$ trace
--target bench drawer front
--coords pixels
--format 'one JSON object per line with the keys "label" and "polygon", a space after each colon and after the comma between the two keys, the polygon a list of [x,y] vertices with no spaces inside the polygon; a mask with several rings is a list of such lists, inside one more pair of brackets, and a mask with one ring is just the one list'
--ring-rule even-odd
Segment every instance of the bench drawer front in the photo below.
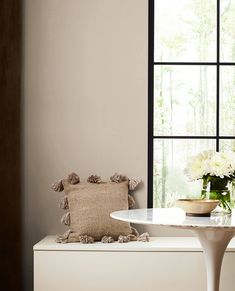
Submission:
{"label": "bench drawer front", "polygon": [[[118,291],[122,290],[149,291],[171,291],[175,290],[186,291],[201,291],[206,290],[206,277],[203,256],[202,252],[101,252],[49,251],[35,251],[34,256],[34,277],[35,291],[50,291],[54,290],[59,291],[100,291]],[[225,289],[227,291],[234,291],[234,287]]]}

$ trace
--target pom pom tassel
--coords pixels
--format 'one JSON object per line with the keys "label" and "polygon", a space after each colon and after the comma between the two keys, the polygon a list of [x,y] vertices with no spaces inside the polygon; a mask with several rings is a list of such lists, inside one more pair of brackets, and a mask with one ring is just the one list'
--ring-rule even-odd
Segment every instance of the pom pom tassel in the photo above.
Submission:
{"label": "pom pom tassel", "polygon": [[68,203],[68,199],[67,196],[64,196],[60,201],[58,205],[59,207],[59,208],[67,210],[65,209],[69,209]]}
{"label": "pom pom tassel", "polygon": [[65,213],[61,219],[61,223],[67,226],[71,225],[70,224],[70,212],[67,212],[66,215]]}
{"label": "pom pom tassel", "polygon": [[52,183],[51,189],[55,191],[56,192],[60,192],[64,190],[64,186],[63,185],[62,180],[58,180],[58,181],[53,184]]}
{"label": "pom pom tassel", "polygon": [[132,233],[130,234],[137,236],[135,237],[139,237],[139,233],[136,228],[132,227],[131,228]]}
{"label": "pom pom tassel", "polygon": [[149,242],[150,240],[149,234],[150,233],[146,232],[142,234],[137,238],[137,241],[144,242]]}
{"label": "pom pom tassel", "polygon": [[87,182],[90,183],[94,183],[98,184],[102,183],[101,177],[96,175],[92,175],[88,177]]}
{"label": "pom pom tassel", "polygon": [[72,230],[68,229],[70,230],[67,230],[64,234],[60,235],[57,235],[56,240],[54,240],[58,243],[67,243],[68,241],[69,236],[72,232]]}
{"label": "pom pom tassel", "polygon": [[142,180],[139,178],[131,178],[133,179],[129,179],[128,186],[129,186],[129,190],[133,191],[134,190],[142,183]]}
{"label": "pom pom tassel", "polygon": [[114,241],[113,237],[109,236],[105,235],[107,236],[103,236],[101,240],[102,243],[113,243]]}
{"label": "pom pom tassel", "polygon": [[94,243],[94,238],[90,236],[86,235],[80,235],[79,238],[80,242],[84,244],[89,244]]}
{"label": "pom pom tassel", "polygon": [[76,173],[72,173],[68,175],[67,179],[68,183],[72,184],[73,185],[78,184],[80,182],[80,178]]}
{"label": "pom pom tassel", "polygon": [[118,243],[126,243],[130,242],[130,238],[131,237],[127,236],[120,235],[118,238]]}
{"label": "pom pom tassel", "polygon": [[119,183],[125,181],[126,181],[128,180],[127,176],[121,174],[115,173],[114,175],[110,177],[110,179],[112,182]]}
{"label": "pom pom tassel", "polygon": [[135,204],[135,202],[134,198],[130,195],[128,195],[128,206],[129,208],[133,208]]}
{"label": "pom pom tassel", "polygon": [[130,239],[130,241],[137,241],[137,236],[133,235],[134,234],[129,234],[128,236]]}

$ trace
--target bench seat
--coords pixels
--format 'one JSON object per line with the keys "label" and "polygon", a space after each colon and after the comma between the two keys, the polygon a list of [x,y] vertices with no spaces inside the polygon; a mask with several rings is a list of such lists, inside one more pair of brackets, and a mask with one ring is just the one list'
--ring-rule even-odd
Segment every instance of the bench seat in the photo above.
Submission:
{"label": "bench seat", "polygon": [[[142,290],[147,291],[173,291],[177,290],[182,291],[206,291],[206,274],[202,250],[199,241],[194,237],[152,237],[149,243],[137,242],[104,244],[100,242],[88,245],[79,243],[61,244],[55,243],[55,236],[47,236],[34,246],[34,291],[100,291],[125,291],[129,290],[138,291]],[[226,251],[222,267],[220,291],[235,291],[235,239],[232,239]]]}

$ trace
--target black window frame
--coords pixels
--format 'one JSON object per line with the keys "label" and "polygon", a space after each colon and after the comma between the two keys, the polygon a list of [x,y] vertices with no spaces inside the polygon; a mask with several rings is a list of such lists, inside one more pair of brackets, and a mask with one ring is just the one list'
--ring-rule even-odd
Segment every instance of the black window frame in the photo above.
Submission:
{"label": "black window frame", "polygon": [[[216,12],[216,61],[214,62],[155,62],[154,59],[154,32],[155,18],[154,14],[155,2],[159,0],[149,0],[148,5],[148,72],[148,188],[148,197],[147,204],[148,208],[153,208],[153,157],[154,153],[153,148],[154,140],[157,139],[212,139],[216,140],[216,151],[219,151],[219,142],[222,138],[224,140],[235,139],[235,136],[221,136],[219,131],[220,123],[220,67],[225,66],[235,66],[235,62],[221,62],[220,59],[220,0],[216,0],[217,11]],[[199,66],[203,65],[216,67],[216,134],[213,136],[170,136],[154,135],[154,67],[162,65],[174,65],[178,66],[185,65],[192,65]]]}

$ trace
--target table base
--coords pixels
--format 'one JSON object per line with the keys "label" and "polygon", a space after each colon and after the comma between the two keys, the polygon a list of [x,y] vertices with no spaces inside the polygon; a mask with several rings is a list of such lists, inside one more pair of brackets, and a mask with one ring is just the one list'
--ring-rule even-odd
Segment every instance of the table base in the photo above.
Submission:
{"label": "table base", "polygon": [[219,291],[220,275],[221,267],[225,250],[226,250],[228,244],[235,234],[235,229],[220,228],[222,229],[212,229],[210,228],[206,229],[202,229],[198,228],[191,231],[198,237],[200,242],[203,249],[206,266],[207,274],[207,291]]}

